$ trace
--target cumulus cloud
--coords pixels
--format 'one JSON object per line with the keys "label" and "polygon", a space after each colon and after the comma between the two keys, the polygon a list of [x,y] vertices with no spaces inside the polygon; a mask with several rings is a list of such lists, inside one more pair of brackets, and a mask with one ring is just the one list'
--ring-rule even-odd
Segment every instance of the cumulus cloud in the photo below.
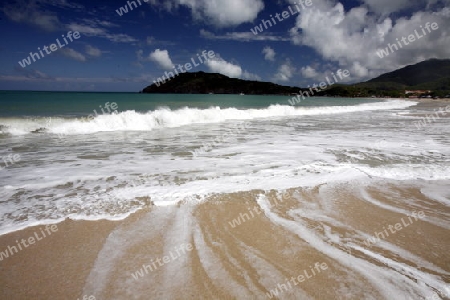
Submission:
{"label": "cumulus cloud", "polygon": [[402,0],[394,0],[396,1],[388,0],[364,0],[363,2],[373,11],[378,14],[387,15],[394,12],[400,11],[407,8],[411,7],[417,4],[420,1]]}
{"label": "cumulus cloud", "polygon": [[171,59],[167,50],[164,50],[156,49],[154,52],[150,53],[149,58],[151,60],[158,64],[161,68],[166,69],[171,69],[173,68],[173,64]]}
{"label": "cumulus cloud", "polygon": [[241,23],[251,22],[255,20],[259,12],[263,10],[264,6],[264,2],[261,0],[226,0],[228,1],[220,0],[170,0],[160,4],[155,1],[151,1],[152,5],[160,5],[164,9],[169,10],[169,11],[179,6],[186,6],[191,10],[193,17],[197,20],[203,20],[218,27],[224,27],[240,25]]}
{"label": "cumulus cloud", "polygon": [[[341,3],[336,1],[316,0],[313,7],[303,11],[297,18],[295,27],[290,30],[293,44],[311,47],[326,60],[336,63],[338,66],[349,70],[353,81],[359,81],[377,76],[382,73],[390,71],[431,58],[450,58],[450,31],[450,7],[438,8],[434,11],[418,11],[408,16],[394,18],[393,16],[379,15],[391,10],[399,10],[409,6],[402,1],[396,2],[399,6],[392,5],[390,9],[373,13],[375,1],[366,1],[360,6],[346,11]],[[426,22],[435,22],[439,25],[439,29],[382,58],[377,55],[377,51],[384,49],[390,44],[396,44],[397,40],[414,33],[417,28],[419,32]],[[436,2],[450,2],[447,0],[437,0]]]}
{"label": "cumulus cloud", "polygon": [[71,48],[65,47],[63,48],[61,48],[58,52],[62,54],[64,56],[77,61],[84,62],[86,61],[86,57],[81,53]]}
{"label": "cumulus cloud", "polygon": [[256,74],[252,73],[249,72],[244,70],[242,74],[242,78],[244,79],[257,81],[261,81],[261,77]]}
{"label": "cumulus cloud", "polygon": [[289,61],[279,66],[277,73],[275,74],[274,79],[276,81],[286,82],[290,80],[293,76],[296,70],[295,67],[293,67]]}
{"label": "cumulus cloud", "polygon": [[306,66],[308,67],[302,67],[301,70],[301,74],[306,78],[316,78],[318,75],[317,71],[313,68],[310,66]]}
{"label": "cumulus cloud", "polygon": [[216,59],[209,60],[205,62],[206,66],[210,69],[210,71],[218,73],[225,75],[229,77],[238,78],[240,78],[242,74],[242,69],[240,66],[226,61],[221,58],[214,58]]}
{"label": "cumulus cloud", "polygon": [[219,73],[227,76],[233,78],[239,78],[251,80],[262,80],[257,74],[254,74],[242,69],[242,67],[236,64],[230,63],[219,57],[205,61],[205,64],[211,72]]}
{"label": "cumulus cloud", "polygon": [[272,61],[274,61],[276,53],[275,52],[270,46],[265,46],[267,47],[263,48],[262,52],[264,55],[265,60]]}
{"label": "cumulus cloud", "polygon": [[88,55],[94,57],[100,57],[102,55],[102,51],[99,49],[90,45],[86,45],[86,46],[85,50]]}

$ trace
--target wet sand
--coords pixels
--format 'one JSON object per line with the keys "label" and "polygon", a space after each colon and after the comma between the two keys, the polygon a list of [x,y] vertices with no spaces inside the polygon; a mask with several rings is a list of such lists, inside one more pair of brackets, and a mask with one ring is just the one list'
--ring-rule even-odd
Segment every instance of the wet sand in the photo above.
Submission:
{"label": "wet sand", "polygon": [[[93,222],[69,220],[55,225],[59,230],[25,248],[0,262],[0,287],[0,299],[75,299],[79,296],[87,276],[107,236],[119,223],[104,221],[97,221]],[[16,240],[27,239],[44,230],[46,226],[37,226],[0,236],[0,250],[5,250],[9,246],[17,245]]]}
{"label": "wet sand", "polygon": [[[450,258],[449,207],[425,197],[412,185],[403,184],[399,186],[386,184],[381,190],[376,185],[361,189],[350,185],[337,187],[324,185],[313,188],[291,190],[283,194],[262,191],[216,196],[208,202],[194,206],[186,204],[169,207],[150,207],[131,216],[123,221],[66,221],[58,224],[58,231],[0,262],[0,299],[75,299],[93,295],[98,299],[269,299],[270,289],[279,288],[277,299],[389,299],[402,299],[408,295],[415,299],[432,299],[432,291],[442,290],[441,298],[446,300],[444,287],[450,288]],[[20,238],[32,236],[41,226],[0,236],[0,252]],[[403,228],[370,246],[364,243],[366,238],[400,222]],[[425,217],[421,219],[412,217],[411,213],[422,211]],[[142,268],[141,276],[135,274],[146,264],[147,272]],[[408,217],[402,210],[410,213]]]}

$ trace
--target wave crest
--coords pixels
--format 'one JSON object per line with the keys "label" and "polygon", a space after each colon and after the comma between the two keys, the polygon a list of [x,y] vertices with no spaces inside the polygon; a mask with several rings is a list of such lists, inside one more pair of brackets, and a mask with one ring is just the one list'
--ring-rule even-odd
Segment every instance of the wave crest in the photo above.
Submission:
{"label": "wave crest", "polygon": [[82,118],[76,119],[54,118],[20,119],[0,119],[0,132],[15,135],[44,132],[67,135],[114,131],[150,131],[154,129],[176,127],[202,123],[218,123],[230,120],[250,120],[254,119],[318,115],[380,110],[401,109],[413,106],[416,102],[400,100],[390,100],[385,102],[367,103],[354,106],[297,107],[284,105],[274,105],[261,109],[245,109],[212,107],[207,109],[185,108],[174,110],[167,108],[161,108],[145,113],[141,113],[131,110],[115,114],[100,115],[92,119]]}

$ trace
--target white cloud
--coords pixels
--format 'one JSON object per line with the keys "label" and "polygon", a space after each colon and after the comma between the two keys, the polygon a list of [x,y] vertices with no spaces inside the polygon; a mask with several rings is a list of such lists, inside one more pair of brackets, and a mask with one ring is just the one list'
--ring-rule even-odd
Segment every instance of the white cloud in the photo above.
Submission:
{"label": "white cloud", "polygon": [[256,74],[252,73],[249,72],[244,70],[244,72],[242,74],[242,78],[244,79],[257,81],[261,81],[261,77]]}
{"label": "white cloud", "polygon": [[201,29],[200,34],[203,38],[221,40],[230,40],[243,42],[260,41],[288,41],[292,40],[288,37],[284,37],[268,33],[266,33],[255,35],[249,31],[243,32],[229,32],[223,35],[216,35],[213,33],[203,29]]}
{"label": "white cloud", "polygon": [[95,47],[88,45],[87,44],[85,50],[87,54],[93,57],[100,57],[102,55],[102,51],[99,49]]}
{"label": "white cloud", "polygon": [[274,61],[276,53],[275,52],[270,46],[265,46],[267,47],[263,48],[262,52],[264,55],[265,60],[272,61]]}
{"label": "white cloud", "polygon": [[306,78],[316,78],[318,75],[317,71],[313,68],[310,66],[306,66],[308,67],[302,67],[301,70],[301,74]]}
{"label": "white cloud", "polygon": [[291,66],[290,62],[288,61],[280,66],[277,72],[274,77],[274,80],[277,81],[287,82],[288,81],[292,78],[296,70],[295,67]]}
{"label": "white cloud", "polygon": [[[264,2],[261,0],[184,0],[169,0],[159,5],[164,9],[170,11],[174,8],[180,6],[185,6],[191,9],[193,17],[197,20],[205,21],[218,27],[236,26],[247,22],[251,22],[255,20],[259,12],[263,10],[264,6]],[[149,1],[154,5],[158,5],[155,1]]]}
{"label": "white cloud", "polygon": [[136,39],[126,34],[114,34],[110,33],[105,29],[97,26],[82,24],[71,23],[66,27],[70,30],[74,31],[78,31],[81,35],[101,37],[101,38],[105,38],[113,42],[119,42],[126,43],[137,42]]}
{"label": "white cloud", "polygon": [[356,62],[353,63],[350,68],[350,74],[358,78],[364,78],[368,76],[369,72],[367,68],[361,65],[361,63],[356,61]]}
{"label": "white cloud", "polygon": [[64,27],[64,24],[61,24],[57,13],[50,10],[56,8],[59,10],[70,10],[72,13],[85,11],[84,5],[77,4],[72,1],[62,0],[42,0],[38,1],[34,0],[17,0],[7,4],[7,1],[3,1],[4,6],[0,7],[0,12],[3,12],[11,21],[19,23],[26,23],[46,31],[57,31]]}
{"label": "white cloud", "polygon": [[[450,35],[447,28],[450,28],[450,7],[442,8],[436,11],[417,11],[409,17],[394,18],[375,14],[371,10],[376,8],[364,4],[346,12],[341,3],[335,1],[315,0],[314,6],[303,11],[297,18],[295,27],[290,30],[293,44],[311,47],[326,60],[337,63],[338,67],[349,70],[353,81],[359,81],[375,77],[383,73],[390,71],[431,58],[450,58]],[[381,58],[376,54],[377,50],[386,48],[389,44],[396,44],[397,40],[414,33],[416,29],[421,33],[421,27],[427,22],[435,22],[439,25],[439,29],[385,57]],[[402,1],[396,9],[402,9],[406,4],[402,5]],[[394,9],[393,3],[390,10]]]}
{"label": "white cloud", "polygon": [[205,62],[206,66],[213,72],[220,73],[229,77],[238,78],[240,78],[242,74],[242,68],[238,65],[233,64],[226,61],[221,58],[214,58],[216,59],[209,60]]}
{"label": "white cloud", "polygon": [[99,24],[105,27],[120,27],[119,25],[112,23],[111,22],[102,20],[103,21],[99,21]]}
{"label": "white cloud", "polygon": [[53,80],[54,78],[38,70],[30,68],[22,68],[18,66],[16,68],[15,66],[15,71],[21,74],[21,76],[5,76],[6,80],[14,80],[14,78],[23,78],[41,80]]}
{"label": "white cloud", "polygon": [[18,23],[27,23],[31,25],[35,26],[46,31],[54,31],[58,30],[61,26],[57,15],[51,12],[41,10],[35,1],[25,1],[21,0],[16,2],[15,4],[7,4],[2,8],[0,10],[11,20]]}
{"label": "white cloud", "polygon": [[86,61],[86,57],[81,53],[71,48],[65,47],[63,48],[61,48],[58,52],[62,54],[64,56],[77,61],[84,62]]}
{"label": "white cloud", "polygon": [[[171,46],[176,45],[176,43],[172,41],[158,40],[155,37],[151,36],[147,36],[146,39],[145,43],[147,46],[151,46],[156,47],[157,45],[161,47],[162,46]],[[141,45],[144,46],[144,44]]]}
{"label": "white cloud", "polygon": [[227,76],[233,78],[238,78],[250,80],[262,80],[257,74],[251,73],[245,70],[239,65],[228,62],[223,59],[219,57],[205,61],[205,64],[211,72],[219,73]]}
{"label": "white cloud", "polygon": [[58,8],[67,9],[71,9],[69,10],[80,12],[81,10],[85,10],[85,8],[83,5],[72,2],[74,1],[60,0],[41,0],[37,3],[48,5],[50,5]]}
{"label": "white cloud", "polygon": [[155,51],[149,54],[149,59],[157,63],[161,68],[166,69],[168,70],[173,68],[173,64],[170,58],[169,54],[167,50],[163,50],[157,49]]}

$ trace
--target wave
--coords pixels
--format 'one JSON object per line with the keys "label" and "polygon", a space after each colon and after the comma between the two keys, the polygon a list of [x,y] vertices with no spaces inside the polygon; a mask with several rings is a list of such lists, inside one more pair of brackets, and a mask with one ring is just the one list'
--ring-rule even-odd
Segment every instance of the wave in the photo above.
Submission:
{"label": "wave", "polygon": [[280,105],[273,105],[263,109],[247,109],[211,107],[207,109],[185,108],[174,110],[167,108],[161,108],[145,113],[141,113],[131,110],[115,114],[100,115],[92,119],[84,118],[75,119],[59,118],[46,118],[24,119],[17,118],[7,119],[0,119],[0,134],[22,135],[32,133],[48,132],[49,133],[67,135],[114,131],[150,131],[154,129],[186,126],[186,125],[206,123],[218,123],[230,120],[249,120],[267,118],[320,115],[395,109],[403,109],[417,104],[417,102],[398,100],[391,100],[383,102],[367,103],[354,106],[299,107]]}

